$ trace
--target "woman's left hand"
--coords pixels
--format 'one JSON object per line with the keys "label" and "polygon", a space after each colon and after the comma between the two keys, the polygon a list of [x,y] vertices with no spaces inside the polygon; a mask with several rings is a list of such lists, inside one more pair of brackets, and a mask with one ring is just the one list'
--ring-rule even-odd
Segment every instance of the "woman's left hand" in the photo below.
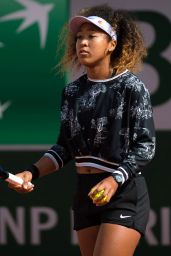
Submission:
{"label": "woman's left hand", "polygon": [[118,187],[118,185],[117,183],[112,176],[110,176],[104,179],[91,189],[89,193],[88,192],[88,196],[92,199],[93,203],[97,206],[101,206],[107,204],[110,200],[111,198],[115,193]]}

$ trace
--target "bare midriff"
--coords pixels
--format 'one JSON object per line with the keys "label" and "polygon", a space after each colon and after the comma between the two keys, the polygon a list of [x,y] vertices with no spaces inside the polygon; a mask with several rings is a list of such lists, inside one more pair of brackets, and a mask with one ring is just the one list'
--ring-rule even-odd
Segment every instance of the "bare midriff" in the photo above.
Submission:
{"label": "bare midriff", "polygon": [[77,167],[77,172],[81,174],[87,174],[102,173],[106,171],[102,170],[101,170],[97,168],[93,167]]}

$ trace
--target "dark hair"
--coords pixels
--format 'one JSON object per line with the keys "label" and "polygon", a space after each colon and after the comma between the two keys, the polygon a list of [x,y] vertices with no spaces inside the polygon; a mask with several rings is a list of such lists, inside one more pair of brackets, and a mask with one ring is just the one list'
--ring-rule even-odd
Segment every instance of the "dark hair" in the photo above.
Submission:
{"label": "dark hair", "polygon": [[[110,65],[116,73],[118,73],[126,69],[126,68],[133,72],[136,72],[140,70],[142,62],[147,55],[147,51],[142,34],[137,24],[137,19],[131,15],[128,11],[119,9],[115,10],[107,4],[99,5],[88,8],[81,9],[78,15],[86,16],[98,16],[104,19],[111,24],[117,35],[117,44],[115,49],[111,55],[111,61]],[[67,41],[67,47],[65,47],[65,53],[59,65],[63,70],[71,66],[71,67],[75,66],[80,67],[77,59],[75,41],[76,43],[75,35],[69,31],[66,26],[61,37],[62,48]],[[64,40],[64,33],[66,37]]]}

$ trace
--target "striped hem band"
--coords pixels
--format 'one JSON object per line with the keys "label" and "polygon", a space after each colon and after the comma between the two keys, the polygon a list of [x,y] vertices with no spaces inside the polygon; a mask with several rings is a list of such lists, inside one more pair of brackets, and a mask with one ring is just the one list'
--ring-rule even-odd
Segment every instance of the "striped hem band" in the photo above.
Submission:
{"label": "striped hem band", "polygon": [[110,162],[100,158],[91,156],[85,156],[77,157],[76,155],[75,160],[75,165],[78,167],[93,167],[109,172],[113,173],[113,171],[117,169],[119,166],[119,164],[117,163]]}

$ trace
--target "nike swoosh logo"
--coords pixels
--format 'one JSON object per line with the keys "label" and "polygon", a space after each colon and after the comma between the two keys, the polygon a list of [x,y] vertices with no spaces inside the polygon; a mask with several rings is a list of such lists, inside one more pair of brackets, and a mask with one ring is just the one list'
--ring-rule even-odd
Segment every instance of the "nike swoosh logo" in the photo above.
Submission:
{"label": "nike swoosh logo", "polygon": [[121,219],[126,218],[128,218],[132,216],[122,215],[121,213],[120,217]]}

